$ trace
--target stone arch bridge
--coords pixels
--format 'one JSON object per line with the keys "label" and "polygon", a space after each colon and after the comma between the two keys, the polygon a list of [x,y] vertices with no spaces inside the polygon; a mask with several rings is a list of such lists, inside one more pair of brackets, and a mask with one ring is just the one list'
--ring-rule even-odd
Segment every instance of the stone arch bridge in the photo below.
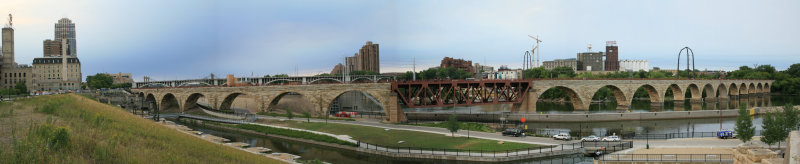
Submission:
{"label": "stone arch bridge", "polygon": [[[575,110],[587,110],[595,93],[602,87],[607,87],[611,90],[620,107],[630,106],[637,89],[642,88],[649,93],[650,101],[654,104],[663,104],[665,93],[670,89],[674,94],[674,100],[686,100],[694,102],[705,101],[727,100],[731,96],[749,95],[769,93],[773,80],[688,80],[666,79],[653,80],[633,79],[627,80],[623,79],[587,80],[571,79],[545,80],[532,80],[532,85],[507,86],[509,91],[521,91],[526,93],[519,94],[520,101],[508,101],[504,103],[514,103],[515,111],[524,112],[536,112],[535,104],[539,96],[547,90],[555,88],[563,90],[570,98]],[[282,96],[289,94],[301,94],[313,104],[316,114],[324,114],[328,110],[330,105],[338,96],[350,91],[358,91],[364,93],[375,100],[385,110],[387,122],[401,122],[407,121],[398,103],[408,102],[427,98],[417,97],[399,96],[392,86],[402,82],[388,83],[329,84],[301,85],[283,85],[232,87],[221,87],[217,86],[205,87],[140,88],[134,88],[132,91],[161,108],[171,105],[178,106],[182,111],[195,107],[199,98],[204,97],[216,109],[229,109],[237,96],[246,95],[253,97],[258,104],[258,111],[265,111],[275,105]],[[444,86],[431,81],[430,86],[423,86],[430,90],[440,90],[439,94],[434,94],[435,98],[442,98],[446,96],[435,96],[444,93],[448,90],[455,92],[459,89],[434,88]],[[470,105],[472,102],[442,100],[457,105]],[[458,94],[487,94],[482,91],[469,91]],[[456,84],[452,81],[441,81],[442,84]],[[178,104],[168,104],[173,100],[177,100]],[[683,95],[692,95],[687,100]],[[701,97],[702,93],[706,93],[706,98]],[[452,88],[459,85],[447,85]],[[411,105],[417,107],[427,107],[416,105]]]}

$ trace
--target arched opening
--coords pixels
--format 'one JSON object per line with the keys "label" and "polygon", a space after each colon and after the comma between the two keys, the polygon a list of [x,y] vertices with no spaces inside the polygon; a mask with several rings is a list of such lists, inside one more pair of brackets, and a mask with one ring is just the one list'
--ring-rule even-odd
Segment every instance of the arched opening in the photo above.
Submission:
{"label": "arched opening", "polygon": [[758,83],[757,88],[757,92],[759,93],[763,93],[763,88],[761,87],[763,87],[761,83]]}
{"label": "arched opening", "polygon": [[667,101],[682,101],[683,99],[683,92],[677,84],[671,84],[667,89],[665,92],[664,96],[664,100]]}
{"label": "arched opening", "polygon": [[587,110],[589,106],[585,106],[583,102],[578,95],[574,90],[567,87],[559,86],[554,87],[550,88],[541,93],[537,101],[537,111],[545,112],[550,110],[554,110],[554,108],[549,108],[544,104],[538,103],[541,102],[566,103],[562,109],[583,110]]}
{"label": "arched opening", "polygon": [[145,99],[143,107],[146,108],[143,110],[151,110],[157,107],[157,102],[155,96],[152,94],[148,94],[145,98]]}
{"label": "arched opening", "polygon": [[747,85],[743,83],[741,83],[739,87],[739,95],[745,95],[749,94],[747,89]]}
{"label": "arched opening", "polygon": [[176,97],[171,93],[168,93],[164,95],[161,100],[161,105],[159,108],[159,112],[162,113],[172,113],[181,112],[180,105]]}
{"label": "arched opening", "polygon": [[716,93],[712,85],[710,84],[705,84],[703,88],[703,92],[701,94],[702,96],[700,97],[705,98],[714,98],[716,97]]}
{"label": "arched opening", "polygon": [[232,93],[226,96],[225,97],[221,103],[218,108],[219,111],[229,113],[251,113],[249,109],[250,108],[249,101],[244,101],[244,102],[240,99],[246,99],[244,98],[238,98],[238,97],[246,95],[246,94],[236,92],[238,93]]}
{"label": "arched opening", "polygon": [[192,110],[196,108],[201,108],[209,110],[213,108],[213,104],[211,103],[206,99],[205,95],[198,93],[193,93],[185,100],[184,105],[184,109],[182,110],[187,111]]}
{"label": "arched opening", "polygon": [[655,102],[660,102],[662,101],[660,97],[659,98],[660,95],[654,87],[650,85],[646,84],[641,86],[636,90],[636,91],[634,95],[634,99],[639,98],[646,101]]}
{"label": "arched opening", "polygon": [[702,96],[699,89],[697,85],[693,84],[690,84],[686,89],[686,91],[684,97],[687,99],[698,98],[702,98]]}
{"label": "arched opening", "polygon": [[[285,92],[278,95],[270,101],[264,114],[271,115],[276,114],[281,115],[285,115],[289,111],[296,115],[305,112],[318,116],[321,114],[319,110],[315,110],[315,105],[312,101],[309,100],[310,97],[306,97],[306,96],[296,92]],[[322,104],[315,104],[320,105]]]}
{"label": "arched opening", "polygon": [[719,84],[719,86],[717,88],[716,97],[723,98],[728,98],[729,94],[729,92],[725,84]]}
{"label": "arched opening", "polygon": [[765,83],[764,86],[764,92],[771,92],[771,87],[770,89],[769,83]]}
{"label": "arched opening", "polygon": [[728,94],[732,96],[738,96],[739,94],[739,90],[736,84],[734,83],[733,83],[728,86],[731,86],[727,89],[729,90]]}
{"label": "arched opening", "polygon": [[595,91],[592,98],[589,108],[591,110],[601,110],[599,111],[608,110],[614,110],[620,105],[629,105],[627,98],[624,94],[621,89],[616,86],[611,85],[607,85],[602,87]]}
{"label": "arched opening", "polygon": [[[334,116],[345,117],[380,117],[385,116],[385,110],[382,104],[373,96],[368,93],[354,90],[341,93],[329,103],[328,109],[327,113],[328,113]],[[325,115],[324,111],[321,115]],[[343,115],[342,112],[346,112]],[[351,113],[357,113],[354,115]]]}
{"label": "arched opening", "polygon": [[757,93],[756,89],[756,85],[754,83],[750,83],[748,87],[748,94],[750,94]]}

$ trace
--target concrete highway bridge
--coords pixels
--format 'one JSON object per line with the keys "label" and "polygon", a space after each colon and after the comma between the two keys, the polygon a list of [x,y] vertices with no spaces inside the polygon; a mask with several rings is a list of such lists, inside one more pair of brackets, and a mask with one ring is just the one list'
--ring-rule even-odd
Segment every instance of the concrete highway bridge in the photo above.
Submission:
{"label": "concrete highway bridge", "polygon": [[[376,75],[352,75],[347,77],[339,76],[303,76],[281,77],[238,77],[236,82],[244,83],[248,83],[252,85],[261,85],[280,84],[280,82],[294,82],[305,85],[308,84],[312,84],[324,82],[346,83],[355,82],[386,82],[394,80],[394,76]],[[199,86],[219,86],[227,83],[225,78],[219,79],[206,78],[204,79],[170,80],[159,81],[137,82],[133,84],[132,88],[142,88],[165,87],[176,87]]]}
{"label": "concrete highway bridge", "polygon": [[[593,79],[589,80],[571,79],[537,79],[531,80],[432,81],[369,83],[294,85],[280,85],[229,87],[217,86],[189,87],[167,87],[137,88],[131,89],[135,94],[142,97],[154,107],[163,108],[176,105],[181,111],[196,107],[199,98],[204,96],[215,109],[229,109],[237,96],[246,95],[253,97],[258,104],[257,111],[266,111],[275,106],[282,97],[288,94],[300,94],[314,106],[314,115],[325,115],[333,101],[339,96],[350,91],[357,91],[365,94],[380,106],[386,114],[386,122],[402,122],[407,120],[400,107],[401,103],[409,107],[457,106],[507,103],[514,104],[514,111],[535,113],[536,109],[535,103],[540,95],[549,89],[559,88],[566,93],[575,110],[587,110],[594,94],[603,86],[611,90],[621,109],[631,105],[635,91],[641,88],[648,92],[650,100],[653,104],[663,104],[665,93],[670,89],[674,94],[674,100],[686,100],[694,102],[707,101],[724,101],[733,96],[752,95],[769,93],[772,80],[729,80],[725,79],[703,80],[668,79]],[[684,95],[691,95],[688,99]],[[704,99],[702,93],[706,94]]]}

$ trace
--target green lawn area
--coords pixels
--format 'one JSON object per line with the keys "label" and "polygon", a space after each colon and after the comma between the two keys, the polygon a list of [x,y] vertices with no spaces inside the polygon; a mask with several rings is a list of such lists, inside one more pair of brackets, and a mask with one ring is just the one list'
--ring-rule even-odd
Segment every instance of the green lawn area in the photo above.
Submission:
{"label": "green lawn area", "polygon": [[[476,131],[492,133],[496,132],[495,130],[488,127],[487,125],[479,123],[467,122],[460,122],[461,126],[460,124],[461,129],[465,130]],[[411,124],[405,124],[407,125],[418,126],[437,127],[442,128],[446,128],[444,122],[439,122],[435,123],[431,123]]]}
{"label": "green lawn area", "polygon": [[91,99],[73,94],[63,95],[38,96],[30,99],[20,99],[11,103],[0,103],[0,130],[0,163],[283,163],[283,162],[226,146],[209,142],[188,134],[183,133],[131,114],[117,107],[100,103]]}
{"label": "green lawn area", "polygon": [[[511,150],[515,149],[538,148],[545,146],[539,145],[510,142],[506,142],[498,145],[498,141],[482,139],[462,137],[452,137],[439,134],[412,131],[398,130],[386,131],[380,128],[365,126],[344,124],[315,122],[307,123],[309,122],[285,121],[270,120],[265,122],[270,124],[330,133],[340,135],[348,135],[359,141],[372,144],[382,145],[396,147],[404,147],[425,148],[474,150],[495,151]],[[406,142],[398,145],[398,141],[404,141]]]}

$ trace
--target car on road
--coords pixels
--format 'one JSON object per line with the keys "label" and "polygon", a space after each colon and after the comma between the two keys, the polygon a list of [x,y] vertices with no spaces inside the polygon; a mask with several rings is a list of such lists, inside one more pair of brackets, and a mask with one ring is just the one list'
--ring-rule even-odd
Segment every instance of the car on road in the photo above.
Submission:
{"label": "car on road", "polygon": [[601,139],[602,138],[592,135],[590,136],[581,138],[581,141],[600,141]]}
{"label": "car on road", "polygon": [[514,136],[516,137],[523,136],[525,135],[523,131],[519,129],[513,128],[507,128],[509,129],[505,129],[502,133],[502,136]]}
{"label": "car on road", "polygon": [[601,140],[604,141],[618,141],[622,140],[618,137],[620,136],[609,136],[605,137]]}
{"label": "car on road", "polygon": [[718,131],[716,135],[717,135],[717,138],[723,139],[736,138],[736,133],[730,130],[721,130],[723,131]]}
{"label": "car on road", "polygon": [[564,140],[566,141],[571,139],[571,136],[567,133],[561,133],[556,135],[555,135],[552,137],[556,140]]}

